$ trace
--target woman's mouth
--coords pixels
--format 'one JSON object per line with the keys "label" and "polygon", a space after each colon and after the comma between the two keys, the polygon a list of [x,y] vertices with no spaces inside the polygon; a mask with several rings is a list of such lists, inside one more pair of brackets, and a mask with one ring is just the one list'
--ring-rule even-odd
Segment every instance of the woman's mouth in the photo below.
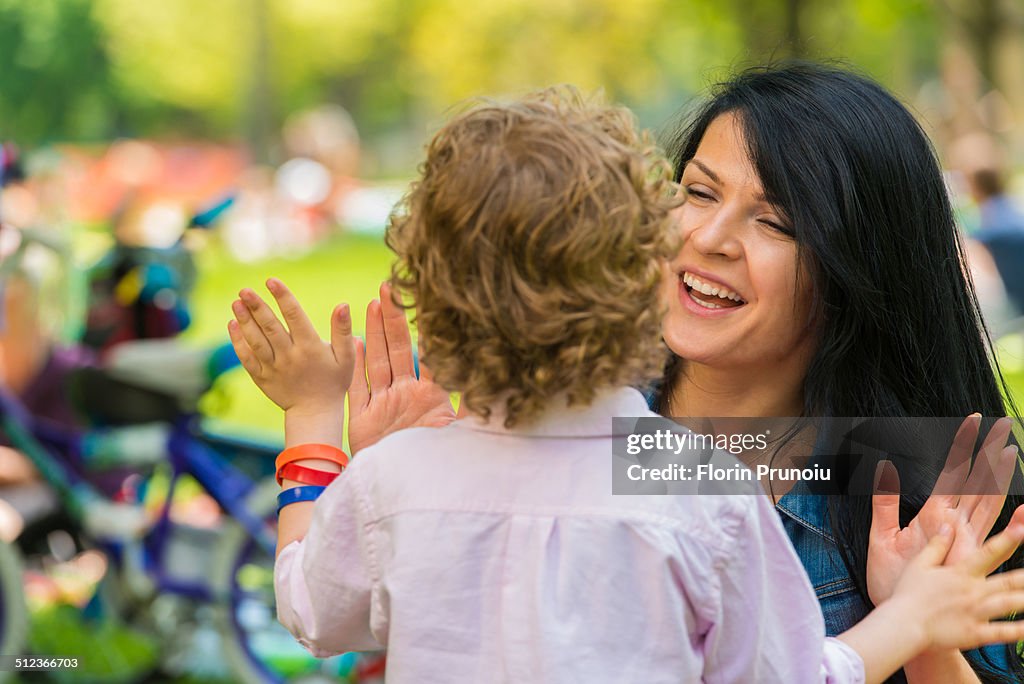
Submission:
{"label": "woman's mouth", "polygon": [[739,295],[721,284],[704,280],[688,272],[683,271],[680,275],[680,284],[685,290],[686,296],[697,305],[705,309],[713,310],[718,309],[730,309],[739,307],[747,303]]}

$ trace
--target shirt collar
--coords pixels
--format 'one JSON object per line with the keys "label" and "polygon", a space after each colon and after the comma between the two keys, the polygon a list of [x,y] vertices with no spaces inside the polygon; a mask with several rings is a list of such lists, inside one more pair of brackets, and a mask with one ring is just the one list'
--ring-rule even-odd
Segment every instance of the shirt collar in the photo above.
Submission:
{"label": "shirt collar", "polygon": [[492,408],[491,418],[486,421],[477,416],[470,416],[454,421],[453,426],[491,433],[535,437],[612,437],[612,418],[650,416],[650,411],[642,394],[633,388],[620,387],[599,391],[590,405],[567,407],[565,395],[556,396],[536,420],[509,429],[504,427],[505,410],[503,405]]}

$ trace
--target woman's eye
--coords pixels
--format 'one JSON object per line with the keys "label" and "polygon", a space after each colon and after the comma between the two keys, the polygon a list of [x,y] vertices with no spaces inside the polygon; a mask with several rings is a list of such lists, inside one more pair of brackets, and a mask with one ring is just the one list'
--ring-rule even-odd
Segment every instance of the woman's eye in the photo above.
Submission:
{"label": "woman's eye", "polygon": [[795,234],[793,229],[779,221],[771,219],[759,219],[759,222],[773,230],[792,238]]}
{"label": "woman's eye", "polygon": [[700,188],[690,185],[692,186],[685,186],[688,197],[692,197],[704,200],[710,200],[714,199],[712,195]]}

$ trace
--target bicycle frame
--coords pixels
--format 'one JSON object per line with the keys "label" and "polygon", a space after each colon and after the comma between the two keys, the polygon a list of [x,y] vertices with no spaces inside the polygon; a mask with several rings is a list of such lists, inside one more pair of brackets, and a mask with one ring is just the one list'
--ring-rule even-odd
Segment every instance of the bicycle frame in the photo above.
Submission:
{"label": "bicycle frame", "polygon": [[[183,475],[192,476],[228,516],[240,524],[261,547],[273,555],[276,544],[275,531],[259,516],[246,509],[245,500],[258,483],[230,463],[215,447],[256,457],[272,465],[274,455],[280,447],[241,440],[204,435],[198,427],[199,419],[197,415],[183,415],[171,427],[167,445],[167,461],[171,468],[168,492],[157,519],[141,539],[144,551],[143,568],[158,590],[206,602],[216,600],[208,584],[180,581],[165,573],[165,563],[174,526],[171,516],[174,491]],[[105,499],[70,462],[82,460],[82,443],[85,433],[47,424],[32,418],[16,398],[0,388],[0,415],[3,429],[14,446],[26,454],[44,477],[57,491],[63,503],[77,519],[82,520],[89,503]],[[96,538],[98,544],[119,560],[123,557],[123,540]],[[63,460],[55,455],[55,451],[71,457]]]}

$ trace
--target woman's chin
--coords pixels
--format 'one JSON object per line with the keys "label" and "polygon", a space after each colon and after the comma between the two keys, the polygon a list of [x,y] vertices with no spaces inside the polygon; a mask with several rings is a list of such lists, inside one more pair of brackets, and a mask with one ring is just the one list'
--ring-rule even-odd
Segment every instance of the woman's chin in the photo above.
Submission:
{"label": "woman's chin", "polygon": [[719,366],[727,367],[736,363],[737,359],[730,360],[730,349],[735,349],[721,345],[709,345],[706,340],[680,339],[665,335],[665,343],[674,354],[688,362],[714,367]]}

